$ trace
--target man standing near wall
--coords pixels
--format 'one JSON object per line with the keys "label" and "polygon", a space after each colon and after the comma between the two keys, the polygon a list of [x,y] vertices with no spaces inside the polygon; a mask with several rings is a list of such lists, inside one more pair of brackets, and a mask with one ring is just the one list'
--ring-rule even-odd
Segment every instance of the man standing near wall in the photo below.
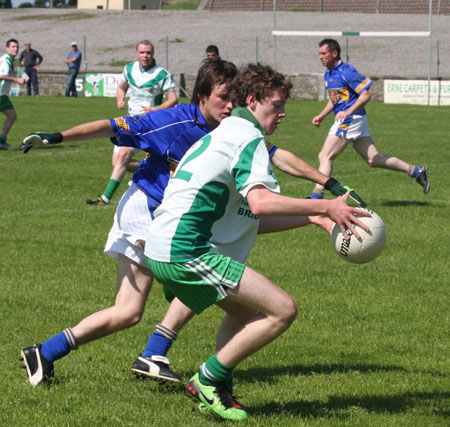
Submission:
{"label": "man standing near wall", "polygon": [[21,53],[19,58],[19,62],[24,66],[25,73],[29,76],[29,80],[27,82],[27,95],[31,97],[31,86],[33,86],[33,92],[35,96],[39,96],[39,87],[38,83],[37,70],[38,66],[42,63],[43,59],[39,52],[36,50],[31,48],[31,42],[25,43],[25,49]]}
{"label": "man standing near wall", "polygon": [[77,97],[76,82],[76,78],[78,74],[81,63],[82,55],[80,51],[78,50],[76,42],[72,42],[71,46],[73,50],[69,53],[64,61],[68,67],[68,71],[67,75],[65,97]]}

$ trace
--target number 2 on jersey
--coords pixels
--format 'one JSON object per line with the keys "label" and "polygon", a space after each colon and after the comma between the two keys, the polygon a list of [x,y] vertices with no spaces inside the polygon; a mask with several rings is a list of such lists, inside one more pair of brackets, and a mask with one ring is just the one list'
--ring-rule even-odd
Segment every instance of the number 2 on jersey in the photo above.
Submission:
{"label": "number 2 on jersey", "polygon": [[178,170],[172,179],[176,179],[176,178],[184,180],[189,182],[192,176],[192,173],[184,170],[182,170],[188,163],[196,158],[202,154],[208,147],[211,141],[211,135],[206,135],[201,141],[200,146],[192,153],[188,157],[179,167]]}

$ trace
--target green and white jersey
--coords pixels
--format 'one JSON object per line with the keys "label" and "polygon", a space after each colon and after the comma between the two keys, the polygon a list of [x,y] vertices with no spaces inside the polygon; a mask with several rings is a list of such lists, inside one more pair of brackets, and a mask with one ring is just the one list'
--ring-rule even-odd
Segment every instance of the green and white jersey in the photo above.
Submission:
{"label": "green and white jersey", "polygon": [[138,61],[125,65],[121,78],[125,82],[129,85],[127,93],[128,99],[128,115],[135,115],[142,114],[142,107],[150,107],[159,106],[163,101],[163,94],[171,90],[175,90],[175,84],[171,74],[153,61],[147,71],[141,68]]}
{"label": "green and white jersey", "polygon": [[[4,54],[4,55],[0,57],[0,75],[14,76],[14,61],[13,57],[8,54]],[[12,82],[6,80],[0,79],[0,96],[7,95],[9,94]]]}
{"label": "green and white jersey", "polygon": [[254,117],[246,108],[234,108],[231,117],[224,119],[215,130],[201,139],[190,148],[180,162],[165,191],[163,202],[157,209],[146,240],[145,256],[156,261],[167,262],[185,262],[208,252],[215,252],[243,262],[247,259],[259,227],[259,218],[252,213],[246,199],[249,190],[257,185],[263,185],[271,191],[279,193],[279,185],[274,175],[265,143],[262,129]]}

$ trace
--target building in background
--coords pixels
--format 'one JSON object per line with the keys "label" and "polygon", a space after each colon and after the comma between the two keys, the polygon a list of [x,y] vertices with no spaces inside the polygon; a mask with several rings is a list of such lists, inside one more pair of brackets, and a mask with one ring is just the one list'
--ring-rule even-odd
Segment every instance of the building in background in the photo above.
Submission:
{"label": "building in background", "polygon": [[163,0],[78,0],[78,9],[95,9],[118,10],[129,10],[162,9]]}

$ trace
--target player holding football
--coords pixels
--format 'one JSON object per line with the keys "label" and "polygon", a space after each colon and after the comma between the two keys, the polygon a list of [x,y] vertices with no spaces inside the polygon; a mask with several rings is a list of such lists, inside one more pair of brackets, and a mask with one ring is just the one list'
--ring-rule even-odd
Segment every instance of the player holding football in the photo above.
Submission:
{"label": "player holding football", "polygon": [[[250,251],[257,233],[275,232],[306,225],[314,221],[314,216],[323,215],[355,232],[353,224],[369,229],[353,215],[361,211],[346,205],[346,196],[331,200],[315,200],[297,199],[280,195],[279,185],[273,173],[265,143],[265,135],[273,134],[285,115],[285,105],[292,84],[280,74],[263,65],[250,65],[233,82],[232,93],[236,103],[230,117],[224,119],[216,129],[199,141],[186,153],[168,184],[163,202],[156,211],[148,234],[145,254],[148,266],[160,283],[197,314],[214,304],[228,313],[220,329],[217,353],[204,362],[187,385],[188,394],[199,403],[203,411],[206,407],[226,419],[239,420],[248,418],[245,408],[232,395],[232,372],[240,362],[280,336],[296,318],[297,308],[292,298],[268,279],[244,264]],[[371,216],[367,211],[363,216]]]}
{"label": "player holding football", "polygon": [[[136,47],[137,61],[128,63],[124,68],[118,84],[116,95],[117,107],[123,110],[126,106],[125,96],[129,95],[128,108],[128,116],[145,114],[152,111],[169,108],[175,105],[178,101],[172,76],[168,71],[156,64],[154,57],[154,46],[149,40],[141,40]],[[127,172],[134,172],[140,163],[132,157],[140,150],[132,147],[115,146],[112,158],[113,170],[106,189],[97,199],[87,199],[86,202],[91,205],[108,204]],[[162,101],[165,95],[166,100]]]}
{"label": "player holding football", "polygon": [[[22,354],[30,383],[35,386],[53,376],[53,363],[80,345],[134,325],[141,320],[154,277],[145,263],[144,250],[145,239],[153,217],[153,212],[159,205],[171,173],[190,146],[207,134],[231,113],[232,105],[229,93],[231,81],[237,73],[235,66],[226,60],[207,61],[201,66],[196,80],[191,104],[181,104],[174,108],[152,112],[138,117],[121,117],[116,119],[91,122],[54,134],[34,133],[25,138],[22,147],[25,152],[34,147],[66,141],[70,142],[109,137],[117,137],[116,143],[139,148],[151,154],[141,164],[133,176],[133,184],[124,194],[118,206],[105,249],[106,254],[118,259],[118,291],[115,305],[111,307],[88,316],[75,326],[67,329],[39,345],[24,348]],[[143,353],[133,364],[131,371],[157,380],[179,383],[181,378],[169,369],[169,360],[165,357],[179,330],[193,315],[192,311],[175,298],[162,321],[151,336]],[[294,154],[269,144],[268,151],[273,163],[281,169],[296,176],[324,184],[336,195],[346,194],[346,189],[333,179],[329,179]],[[352,192],[355,199],[361,200],[357,194]]]}
{"label": "player holding football", "polygon": [[[313,118],[312,123],[318,127],[326,116],[334,111],[335,120],[319,154],[319,169],[324,175],[331,176],[334,159],[351,143],[359,155],[366,161],[369,166],[404,172],[417,181],[423,188],[425,194],[429,192],[430,187],[427,167],[411,165],[395,157],[380,154],[372,140],[369,130],[366,113],[364,106],[370,101],[371,97],[369,89],[374,82],[369,78],[362,75],[351,65],[343,62],[340,57],[340,47],[337,41],[332,39],[324,39],[319,44],[319,57],[323,66],[327,68],[325,75],[325,83],[329,96],[329,101],[321,113]],[[310,198],[317,199],[323,198],[324,186],[317,184]]]}

